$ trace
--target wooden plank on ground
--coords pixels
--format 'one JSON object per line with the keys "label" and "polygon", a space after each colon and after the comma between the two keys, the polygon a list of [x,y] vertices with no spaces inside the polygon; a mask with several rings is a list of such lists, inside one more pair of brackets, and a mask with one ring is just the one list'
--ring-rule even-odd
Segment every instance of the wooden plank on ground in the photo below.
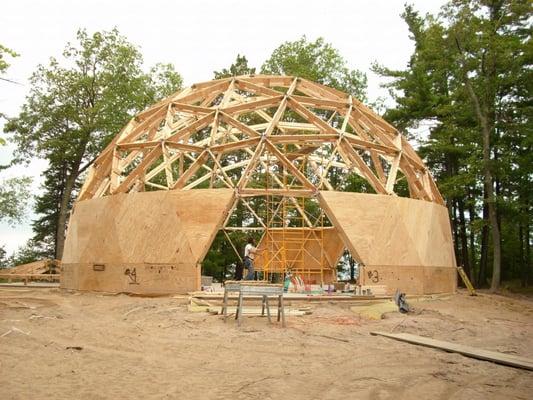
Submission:
{"label": "wooden plank on ground", "polygon": [[371,332],[372,335],[377,335],[409,343],[442,350],[449,352],[454,352],[469,357],[523,369],[529,370],[533,370],[533,360],[522,357],[472,347],[455,343],[447,342],[405,333],[394,334],[383,332]]}

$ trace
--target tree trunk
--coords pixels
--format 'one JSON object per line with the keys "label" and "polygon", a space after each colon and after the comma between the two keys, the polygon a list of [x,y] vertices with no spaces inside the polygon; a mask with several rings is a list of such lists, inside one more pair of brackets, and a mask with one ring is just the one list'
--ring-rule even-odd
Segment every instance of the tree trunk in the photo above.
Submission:
{"label": "tree trunk", "polygon": [[472,276],[469,261],[468,247],[468,243],[466,231],[466,223],[464,209],[464,204],[463,200],[459,198],[457,202],[459,217],[459,232],[461,244],[461,253],[462,265],[465,272],[469,279],[472,279]]}
{"label": "tree trunk", "polygon": [[476,114],[481,126],[483,145],[483,168],[484,185],[487,196],[489,219],[492,232],[493,246],[493,270],[491,286],[491,291],[495,292],[499,289],[501,278],[501,239],[496,206],[496,202],[493,184],[493,178],[490,165],[491,157],[490,158],[491,149],[490,145],[491,127],[488,120],[488,111],[482,109],[478,98],[471,85],[469,80],[465,76],[465,84],[474,106]]}
{"label": "tree trunk", "polygon": [[487,196],[485,190],[484,192],[483,214],[482,216],[484,223],[482,230],[481,237],[480,261],[478,279],[478,286],[482,287],[486,285],[486,276],[488,257],[489,230],[488,204],[486,200]]}
{"label": "tree trunk", "polygon": [[[485,168],[485,184],[488,188],[487,192],[488,194],[488,202],[489,218],[492,230],[493,248],[493,272],[491,284],[491,291],[495,292],[499,289],[501,278],[501,240],[496,207],[492,184],[492,176],[487,165]],[[488,139],[483,140],[488,143]]]}
{"label": "tree trunk", "polygon": [[469,232],[470,257],[471,279],[474,283],[476,275],[477,277],[476,270],[476,256],[475,235],[473,225],[474,221],[477,219],[473,203],[473,196],[472,194],[470,199],[468,208],[469,216],[469,223],[470,227]]}
{"label": "tree trunk", "polygon": [[532,266],[531,259],[531,253],[530,248],[531,250],[530,241],[530,227],[529,223],[526,223],[525,232],[525,263],[526,261],[525,268],[527,269],[526,278],[526,286],[529,285],[531,277],[531,270]]}
{"label": "tree trunk", "polygon": [[[484,88],[483,104],[480,102],[480,98],[475,92],[468,75],[468,69],[466,65],[465,55],[456,36],[455,41],[461,57],[461,65],[463,76],[463,80],[469,96],[473,105],[474,111],[481,128],[483,147],[483,163],[482,167],[485,190],[487,194],[487,199],[490,225],[492,230],[493,250],[493,270],[491,286],[491,291],[498,291],[501,279],[501,239],[496,206],[496,201],[493,184],[493,177],[491,169],[491,134],[493,133],[495,117],[494,109],[496,97],[496,81],[497,79],[495,57],[494,41],[489,42],[491,47],[487,51],[484,61],[484,67],[481,72],[481,76]],[[499,4],[496,2],[490,5],[490,17],[491,21],[496,21],[499,17]],[[492,33],[495,39],[497,34],[495,29]]]}
{"label": "tree trunk", "polygon": [[456,260],[458,265],[462,265],[462,255],[459,248],[459,242],[460,244],[458,229],[458,224],[456,212],[457,208],[455,199],[451,199],[451,206],[449,207],[451,214],[451,220],[453,239],[454,251]]}
{"label": "tree trunk", "polygon": [[519,223],[518,237],[520,245],[519,258],[520,256],[520,268],[521,272],[520,276],[521,280],[521,287],[524,287],[523,288],[527,286],[527,266],[525,258],[525,250],[524,252],[525,245],[525,241],[523,224]]}
{"label": "tree trunk", "polygon": [[55,258],[61,260],[63,255],[65,240],[66,225],[69,212],[69,205],[72,194],[76,180],[77,176],[77,172],[78,168],[76,168],[76,172],[67,174],[65,181],[65,186],[62,193],[61,198],[58,215],[57,229],[56,234],[56,245]]}

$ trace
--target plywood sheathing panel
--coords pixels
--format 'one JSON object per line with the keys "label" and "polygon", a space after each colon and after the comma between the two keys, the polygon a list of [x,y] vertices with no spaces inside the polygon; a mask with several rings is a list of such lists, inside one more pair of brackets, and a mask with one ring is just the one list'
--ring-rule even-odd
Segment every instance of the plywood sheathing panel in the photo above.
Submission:
{"label": "plywood sheathing panel", "polygon": [[200,266],[193,264],[176,264],[172,265],[154,264],[105,264],[104,271],[94,271],[94,264],[67,264],[63,265],[61,280],[61,287],[67,289],[99,291],[118,293],[155,294],[183,293],[199,289],[198,280],[200,273]]}
{"label": "plywood sheathing panel", "polygon": [[361,283],[369,285],[374,284],[387,285],[390,293],[397,288],[413,294],[453,292],[456,286],[455,260],[453,256],[453,248],[450,225],[446,208],[435,203],[405,198],[381,195],[325,191],[321,191],[319,197],[321,205],[330,219],[337,228],[346,245],[356,259],[364,265],[360,274]]}
{"label": "plywood sheathing panel", "polygon": [[[192,271],[191,279],[198,280],[197,264],[202,261],[216,233],[223,222],[234,195],[233,191],[225,189],[206,190],[145,192],[122,194],[78,202],[70,220],[63,260],[65,272],[70,271],[62,282],[62,286],[69,287],[76,286],[68,280],[70,275],[76,281],[79,289],[94,290],[108,290],[113,287],[120,291],[127,265],[165,265],[176,266],[168,273],[176,275],[177,266],[187,266],[186,271]],[[105,264],[105,271],[93,271],[92,264]],[[183,291],[198,289],[195,284]],[[91,265],[89,269],[75,266]]]}

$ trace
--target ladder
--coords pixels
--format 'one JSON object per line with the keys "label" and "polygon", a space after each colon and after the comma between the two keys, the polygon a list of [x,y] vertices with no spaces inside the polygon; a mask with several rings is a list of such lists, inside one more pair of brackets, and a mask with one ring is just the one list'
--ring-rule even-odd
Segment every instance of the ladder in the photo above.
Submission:
{"label": "ladder", "polygon": [[459,266],[458,265],[457,270],[463,282],[467,288],[471,296],[477,296],[475,289],[472,284],[465,272],[463,268],[464,267]]}

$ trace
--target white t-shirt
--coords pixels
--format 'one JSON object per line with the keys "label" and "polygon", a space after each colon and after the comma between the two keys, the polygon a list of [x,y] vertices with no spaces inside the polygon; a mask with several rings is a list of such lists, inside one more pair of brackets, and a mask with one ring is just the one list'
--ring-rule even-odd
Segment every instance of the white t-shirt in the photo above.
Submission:
{"label": "white t-shirt", "polygon": [[244,252],[244,256],[247,257],[248,257],[253,260],[255,255],[254,254],[254,253],[257,249],[250,243],[248,243],[245,247]]}

